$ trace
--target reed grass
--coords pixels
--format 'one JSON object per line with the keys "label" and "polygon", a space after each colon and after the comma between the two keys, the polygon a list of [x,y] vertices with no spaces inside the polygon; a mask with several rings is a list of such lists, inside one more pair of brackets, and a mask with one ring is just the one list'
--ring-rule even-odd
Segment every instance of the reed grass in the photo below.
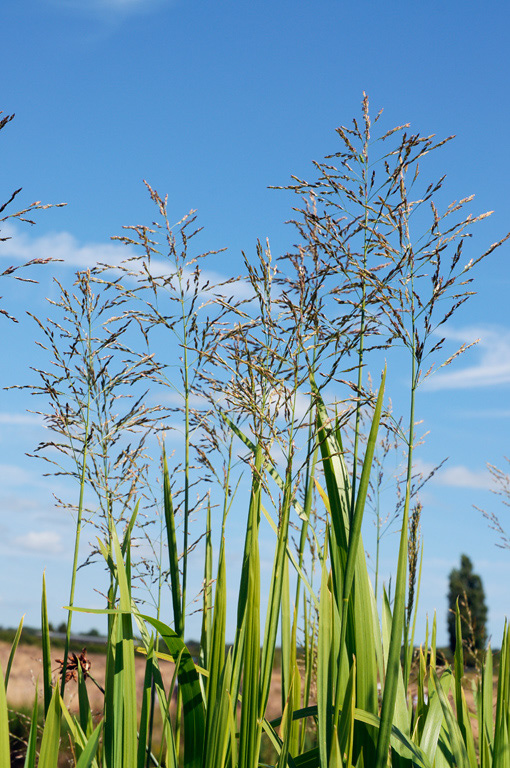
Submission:
{"label": "reed grass", "polygon": [[[361,123],[337,131],[342,149],[316,166],[315,182],[294,179],[289,188],[305,199],[294,220],[300,240],[294,252],[274,261],[269,245],[258,244],[255,262],[245,257],[246,277],[212,286],[200,264],[212,254],[194,255],[195,215],[171,226],[166,201],[147,185],[160,219],[150,227],[134,226],[120,239],[131,250],[124,264],[78,273],[74,292],[61,287],[53,318],[38,322],[55,365],[36,389],[48,405],[45,416],[54,436],[39,447],[55,471],[69,475],[77,482],[76,537],[61,684],[51,676],[51,645],[44,580],[42,595],[42,623],[44,724],[39,734],[36,692],[24,768],[54,768],[61,754],[64,725],[72,746],[71,765],[99,768],[255,768],[262,765],[296,768],[394,766],[499,768],[510,765],[510,643],[507,627],[502,640],[495,716],[493,712],[491,648],[486,650],[477,683],[475,717],[469,712],[465,698],[462,629],[458,612],[454,667],[437,665],[436,621],[418,651],[416,705],[409,694],[420,578],[419,485],[412,470],[419,385],[432,369],[443,344],[436,331],[470,295],[471,269],[501,243],[464,264],[461,247],[473,224],[485,218],[463,213],[469,197],[439,213],[433,200],[443,181],[419,189],[422,159],[446,143],[413,135],[403,125],[374,139],[367,97],[363,99]],[[404,452],[406,465],[402,496],[394,499],[401,531],[392,601],[383,587],[380,612],[363,543],[363,520],[380,482],[373,475],[381,437]],[[98,717],[89,709],[87,665],[78,665],[79,715],[70,714],[65,697],[72,615],[78,611],[109,617],[104,708]],[[81,531],[89,520],[99,535],[94,551],[108,569],[109,585],[103,610],[74,605]],[[160,500],[149,497],[153,479],[146,456],[152,437],[170,428],[167,410],[147,402],[146,381],[158,391],[176,394],[182,429],[179,455],[162,450]],[[407,423],[387,408],[386,368],[368,378],[384,353],[391,370],[393,347],[399,343],[409,355],[410,386]],[[227,643],[230,515],[246,519],[233,643]],[[199,598],[202,627],[199,655],[193,656],[186,644],[190,554],[198,546],[203,551],[203,587]],[[137,567],[132,545],[151,518],[160,522],[160,542],[150,536],[155,561],[142,560],[144,583],[157,591],[151,604],[135,586]],[[267,520],[275,536],[265,621],[261,611],[261,525]],[[7,698],[11,658],[5,675],[0,673],[0,761],[10,762]],[[281,684],[281,716],[270,720],[268,706],[277,665]],[[144,654],[145,672],[141,701],[136,699],[135,653]],[[164,685],[160,660],[172,659],[176,673],[170,687]],[[164,725],[160,739],[155,737],[156,712]],[[133,396],[121,413],[126,387]],[[173,335],[174,347],[158,344]]]}

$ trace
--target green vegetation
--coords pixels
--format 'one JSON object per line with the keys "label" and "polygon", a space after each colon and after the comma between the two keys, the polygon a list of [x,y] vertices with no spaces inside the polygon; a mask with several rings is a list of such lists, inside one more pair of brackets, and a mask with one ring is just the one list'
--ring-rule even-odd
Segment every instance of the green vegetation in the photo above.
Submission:
{"label": "green vegetation", "polygon": [[[39,452],[56,470],[77,480],[76,541],[61,682],[52,678],[52,655],[44,580],[42,601],[43,703],[36,695],[28,735],[25,767],[53,768],[58,762],[64,725],[72,745],[72,763],[79,768],[176,768],[255,768],[260,765],[299,767],[474,766],[501,768],[510,764],[510,640],[507,628],[502,639],[496,711],[493,715],[493,661],[488,647],[475,690],[476,715],[469,713],[463,686],[464,658],[460,609],[456,614],[456,646],[453,666],[437,664],[435,618],[425,636],[413,674],[416,703],[410,689],[420,569],[419,505],[412,465],[419,386],[436,362],[443,342],[435,332],[470,295],[471,270],[498,245],[463,264],[462,243],[480,218],[463,213],[469,198],[439,212],[433,200],[442,183],[421,185],[419,166],[426,155],[444,143],[408,134],[405,125],[374,139],[366,97],[361,122],[337,130],[341,149],[317,167],[317,178],[312,184],[295,178],[289,189],[306,201],[295,211],[299,247],[275,262],[268,246],[257,245],[257,261],[246,260],[246,280],[212,286],[194,249],[194,216],[171,226],[165,200],[148,187],[160,219],[152,227],[133,226],[121,240],[130,248],[124,264],[78,273],[72,292],[62,286],[48,322],[37,321],[53,364],[35,389],[48,405],[47,422],[54,434]],[[388,430],[407,452],[399,518],[401,527],[392,601],[383,587],[380,613],[368,570],[361,532],[380,430]],[[94,719],[88,700],[86,665],[77,664],[79,713],[72,716],[65,703],[72,617],[77,610],[109,617],[103,712]],[[74,605],[79,540],[86,520],[98,528],[97,551],[109,571],[107,606],[100,611]],[[233,645],[226,644],[229,521],[233,514],[246,522]],[[201,595],[202,630],[198,658],[186,644],[190,553],[202,545],[204,585]],[[404,422],[385,408],[394,350],[407,357],[410,387]],[[161,455],[162,500],[155,489],[146,452],[180,414],[181,442],[177,456]],[[274,532],[274,552],[265,619],[261,614],[260,532],[265,520]],[[9,765],[8,665],[0,677],[0,765]],[[277,641],[280,645],[281,716],[269,720],[268,711]],[[135,681],[135,631],[146,660],[142,696],[137,700]],[[171,393],[177,406],[170,412],[146,400],[148,383],[154,391]],[[160,642],[175,665],[174,681],[165,687],[160,669]],[[153,556],[136,557],[136,541],[152,545]],[[154,733],[156,713],[164,724],[161,736]],[[41,734],[37,724],[41,708],[45,716]],[[389,362],[388,373],[381,363],[381,348]]]}

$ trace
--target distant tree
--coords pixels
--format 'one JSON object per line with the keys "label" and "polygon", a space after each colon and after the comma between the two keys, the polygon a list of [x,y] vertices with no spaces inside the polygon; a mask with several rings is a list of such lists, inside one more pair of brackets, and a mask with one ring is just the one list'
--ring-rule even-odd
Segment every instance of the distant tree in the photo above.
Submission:
{"label": "distant tree", "polygon": [[468,555],[462,554],[459,570],[455,568],[450,572],[449,580],[448,604],[449,608],[447,620],[449,635],[450,649],[454,652],[456,641],[455,618],[456,602],[458,598],[461,620],[463,637],[466,641],[468,647],[475,651],[484,649],[487,637],[486,627],[487,617],[487,610],[481,577],[473,572],[473,565]]}

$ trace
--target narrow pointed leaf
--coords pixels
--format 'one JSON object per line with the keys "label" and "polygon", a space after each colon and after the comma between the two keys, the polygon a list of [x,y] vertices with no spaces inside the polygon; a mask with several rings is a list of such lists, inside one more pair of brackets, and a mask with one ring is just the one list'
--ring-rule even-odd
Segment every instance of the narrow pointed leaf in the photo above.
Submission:
{"label": "narrow pointed leaf", "polygon": [[43,669],[43,684],[44,706],[45,716],[52,700],[51,669],[51,652],[50,645],[49,626],[47,610],[46,585],[44,571],[43,573],[41,611],[41,637],[42,647]]}
{"label": "narrow pointed leaf", "polygon": [[46,713],[46,718],[42,737],[38,768],[57,768],[59,754],[61,719],[61,699],[58,685],[55,685],[51,701]]}
{"label": "narrow pointed leaf", "polygon": [[24,615],[20,621],[11,648],[6,668],[5,677],[5,689],[7,690],[10,673],[15,653],[18,646],[21,635],[24,619]]}
{"label": "narrow pointed leaf", "polygon": [[179,558],[177,544],[175,522],[175,516],[168,468],[165,449],[163,451],[163,480],[164,502],[165,528],[167,536],[168,552],[170,568],[170,579],[174,621],[175,628],[178,635],[182,637],[183,631],[182,600],[182,589],[180,579]]}
{"label": "narrow pointed leaf", "polygon": [[9,720],[3,671],[0,666],[0,765],[9,766],[10,764],[10,749],[9,726]]}
{"label": "narrow pointed leaf", "polygon": [[188,649],[176,632],[162,622],[145,614],[140,614],[141,618],[153,626],[161,636],[174,660],[178,665],[178,681],[182,692],[184,712],[184,768],[200,768],[203,755],[205,728],[205,715],[201,688],[196,668]]}
{"label": "narrow pointed leaf", "polygon": [[24,768],[35,768],[36,764],[37,733],[38,725],[38,687],[36,684],[36,689],[33,708],[32,711],[29,735],[27,743],[27,748],[24,765]]}

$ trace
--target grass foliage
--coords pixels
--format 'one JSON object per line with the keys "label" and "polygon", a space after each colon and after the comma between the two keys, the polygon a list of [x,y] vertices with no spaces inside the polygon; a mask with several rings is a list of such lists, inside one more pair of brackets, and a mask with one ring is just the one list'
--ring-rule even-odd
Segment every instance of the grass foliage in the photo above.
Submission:
{"label": "grass foliage", "polygon": [[[296,179],[286,189],[298,194],[295,222],[299,245],[275,262],[268,245],[258,244],[256,261],[246,260],[246,276],[216,285],[194,249],[195,215],[171,226],[165,200],[147,186],[159,216],[155,225],[130,227],[120,239],[128,248],[125,262],[79,273],[73,290],[60,285],[49,321],[37,320],[52,365],[33,389],[46,404],[41,408],[51,435],[37,450],[54,472],[77,480],[76,539],[68,607],[69,615],[60,681],[52,676],[52,653],[44,580],[42,595],[42,700],[36,691],[33,710],[26,718],[24,768],[55,768],[63,756],[63,732],[71,745],[70,763],[78,768],[255,768],[260,765],[296,768],[336,767],[505,768],[510,765],[510,640],[507,628],[502,640],[495,711],[492,651],[487,648],[474,689],[476,712],[468,710],[463,682],[465,674],[460,613],[454,664],[438,664],[435,618],[416,654],[414,632],[419,590],[420,550],[418,492],[421,480],[413,472],[417,396],[422,381],[441,361],[441,327],[471,294],[471,270],[500,244],[465,262],[461,249],[474,224],[484,218],[463,212],[471,197],[438,211],[442,183],[421,185],[420,163],[445,142],[410,134],[404,125],[375,138],[365,97],[360,121],[337,130],[340,150],[317,166],[315,182]],[[405,471],[395,505],[401,530],[392,596],[371,580],[362,537],[363,519],[373,495],[378,446],[389,437],[405,452]],[[72,618],[77,611],[107,615],[108,637],[103,712],[90,711],[87,664],[75,663],[80,712],[72,715],[66,706]],[[86,522],[96,527],[97,541],[88,559],[102,560],[109,574],[104,610],[75,605],[80,536]],[[203,554],[202,625],[199,652],[192,654],[185,643],[190,581],[190,554],[197,546]],[[246,521],[232,644],[227,644],[229,557],[229,516]],[[389,411],[385,363],[396,351],[408,359],[410,390],[399,419]],[[22,628],[20,624],[7,669],[0,674],[0,765],[10,765],[8,677]],[[261,596],[261,526],[268,523],[274,534],[273,564],[268,593]],[[281,679],[281,715],[270,720],[268,706],[276,667]],[[145,674],[141,698],[135,689],[135,653],[144,653]],[[165,434],[179,421],[179,452],[165,454]],[[162,453],[159,487],[149,460],[159,434]],[[176,671],[170,686],[163,684],[160,659],[172,659]],[[136,543],[143,542],[143,558],[137,555]],[[417,696],[410,695],[411,672]]]}

